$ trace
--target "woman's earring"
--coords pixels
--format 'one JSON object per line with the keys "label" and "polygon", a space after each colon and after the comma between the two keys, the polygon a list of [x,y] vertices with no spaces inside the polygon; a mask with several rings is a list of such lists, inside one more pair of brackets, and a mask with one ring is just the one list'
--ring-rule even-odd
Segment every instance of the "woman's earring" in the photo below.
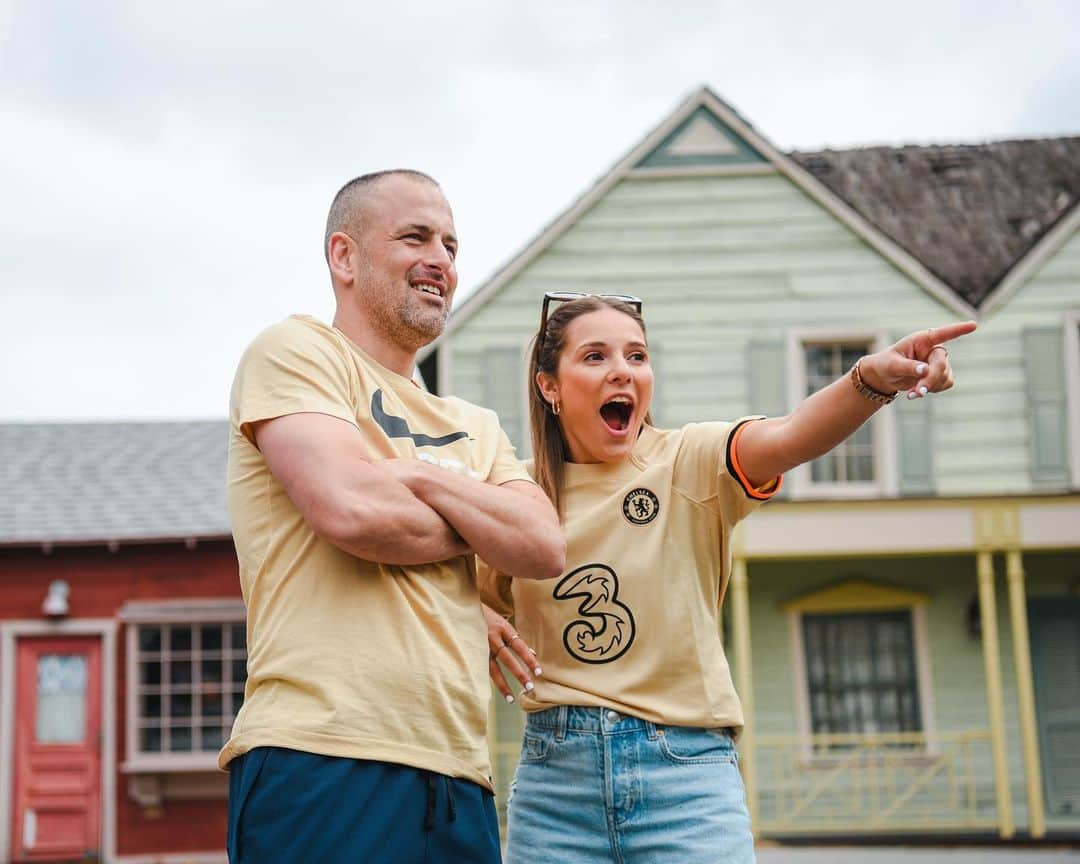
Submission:
{"label": "woman's earring", "polygon": [[561,401],[556,398],[551,404],[552,411],[554,415],[558,416],[561,412]]}

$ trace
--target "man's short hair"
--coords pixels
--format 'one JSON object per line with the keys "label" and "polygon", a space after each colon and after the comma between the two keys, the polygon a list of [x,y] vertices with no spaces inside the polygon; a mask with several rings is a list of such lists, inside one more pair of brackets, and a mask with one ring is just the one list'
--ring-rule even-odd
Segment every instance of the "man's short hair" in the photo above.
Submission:
{"label": "man's short hair", "polygon": [[359,226],[368,194],[375,184],[387,177],[394,175],[401,175],[432,184],[437,188],[441,188],[433,178],[423,172],[412,169],[388,169],[361,175],[347,182],[336,194],[329,210],[324,237],[324,255],[329,262],[329,241],[332,234],[339,231],[346,232]]}

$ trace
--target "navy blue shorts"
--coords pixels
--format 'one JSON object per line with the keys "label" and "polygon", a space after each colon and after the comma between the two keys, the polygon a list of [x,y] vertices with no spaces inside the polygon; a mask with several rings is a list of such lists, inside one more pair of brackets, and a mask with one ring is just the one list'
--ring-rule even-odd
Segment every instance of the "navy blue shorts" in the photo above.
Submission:
{"label": "navy blue shorts", "polygon": [[230,762],[228,853],[232,864],[501,864],[497,817],[492,793],[473,782],[391,763],[325,756],[275,747],[257,748]]}

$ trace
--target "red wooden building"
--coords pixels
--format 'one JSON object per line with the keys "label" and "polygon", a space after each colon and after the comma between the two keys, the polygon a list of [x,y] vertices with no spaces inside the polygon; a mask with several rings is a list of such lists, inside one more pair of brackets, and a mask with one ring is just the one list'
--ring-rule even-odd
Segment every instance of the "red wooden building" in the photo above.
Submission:
{"label": "red wooden building", "polygon": [[244,615],[225,503],[226,422],[0,425],[0,683],[0,861],[94,861],[136,864],[225,861],[227,775],[216,768],[216,756],[243,696],[246,667]]}

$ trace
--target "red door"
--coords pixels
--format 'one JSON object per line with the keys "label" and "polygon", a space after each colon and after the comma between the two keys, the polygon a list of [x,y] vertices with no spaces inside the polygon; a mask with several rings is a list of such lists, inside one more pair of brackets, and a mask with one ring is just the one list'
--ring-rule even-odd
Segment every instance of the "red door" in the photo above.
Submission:
{"label": "red door", "polygon": [[23,637],[17,641],[16,708],[12,859],[21,862],[78,860],[98,857],[100,831],[101,645],[97,637]]}

